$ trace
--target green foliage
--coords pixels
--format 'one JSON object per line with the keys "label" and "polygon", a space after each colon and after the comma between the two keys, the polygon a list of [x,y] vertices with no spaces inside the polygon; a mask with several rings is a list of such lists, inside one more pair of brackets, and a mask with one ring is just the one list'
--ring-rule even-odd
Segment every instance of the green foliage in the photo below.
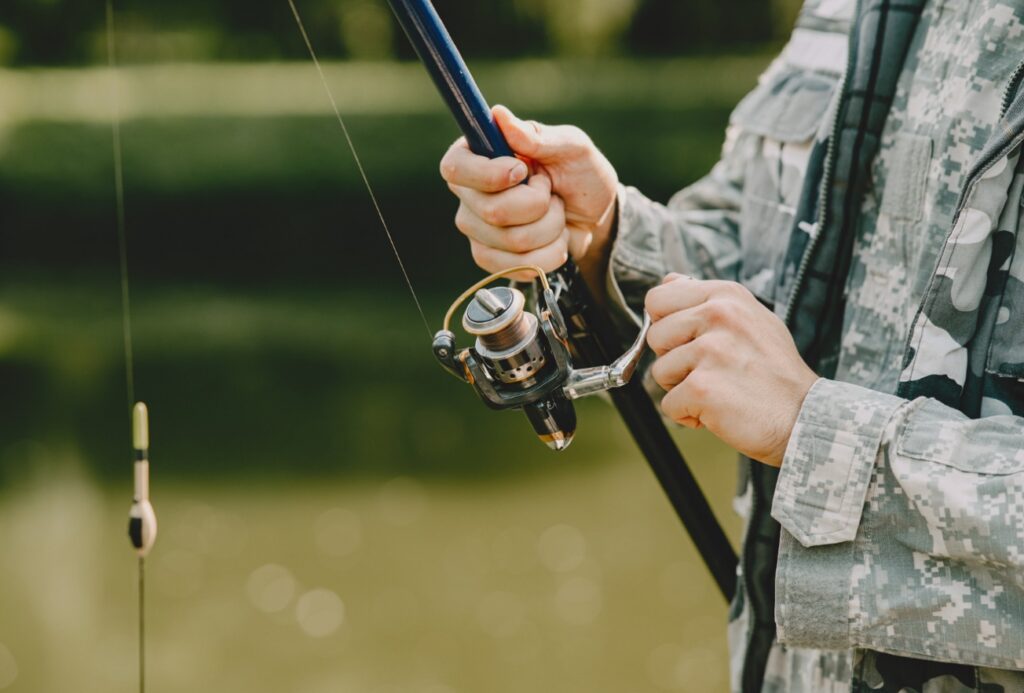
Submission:
{"label": "green foliage", "polygon": [[[775,42],[787,34],[794,0],[498,0],[480,1],[434,0],[438,10],[464,53],[469,57],[596,56],[620,53],[672,55],[700,52],[719,52],[745,45]],[[121,62],[150,62],[302,58],[305,54],[285,0],[254,2],[250,0],[115,0]],[[105,60],[104,3],[75,0],[5,0],[0,7],[0,64],[35,65],[101,63]],[[410,49],[383,0],[297,0],[317,49],[328,58],[411,58]]]}

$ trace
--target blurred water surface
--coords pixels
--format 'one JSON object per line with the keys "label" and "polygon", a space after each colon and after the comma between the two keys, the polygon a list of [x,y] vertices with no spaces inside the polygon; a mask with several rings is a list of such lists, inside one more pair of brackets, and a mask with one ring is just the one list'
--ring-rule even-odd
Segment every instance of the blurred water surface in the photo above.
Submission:
{"label": "blurred water surface", "polygon": [[[154,460],[154,499],[161,522],[160,542],[147,563],[150,690],[430,692],[468,691],[714,691],[726,689],[723,605],[651,478],[637,459],[602,464],[592,470],[496,484],[461,484],[397,477],[381,481],[268,484],[162,483],[158,456]],[[0,541],[7,551],[0,568],[0,685],[15,691],[131,691],[135,664],[134,562],[123,533],[128,486],[103,489],[79,474],[65,450],[64,465],[6,492],[0,511]],[[62,451],[37,450],[51,466]],[[713,462],[728,465],[729,455],[718,455]]]}

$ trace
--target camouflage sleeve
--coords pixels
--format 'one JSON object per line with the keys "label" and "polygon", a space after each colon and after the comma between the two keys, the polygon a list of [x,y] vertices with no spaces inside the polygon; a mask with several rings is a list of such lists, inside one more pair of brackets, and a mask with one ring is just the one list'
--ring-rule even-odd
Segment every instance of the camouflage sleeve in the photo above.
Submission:
{"label": "camouflage sleeve", "polygon": [[1010,669],[1024,668],[1024,472],[1024,418],[1007,415],[973,419],[932,399],[906,400],[845,383],[820,379],[807,395],[784,458],[772,512],[784,529],[777,574],[777,618],[780,640],[790,645],[832,648],[861,647],[900,654]]}
{"label": "camouflage sleeve", "polygon": [[696,277],[736,279],[740,259],[738,221],[742,190],[743,162],[733,146],[734,129],[730,127],[721,159],[707,176],[679,192],[665,205],[651,201],[635,188],[620,185],[618,196],[618,213],[616,239],[612,249],[608,278],[608,295],[619,310],[627,312],[634,320],[642,310],[645,293],[671,271]]}

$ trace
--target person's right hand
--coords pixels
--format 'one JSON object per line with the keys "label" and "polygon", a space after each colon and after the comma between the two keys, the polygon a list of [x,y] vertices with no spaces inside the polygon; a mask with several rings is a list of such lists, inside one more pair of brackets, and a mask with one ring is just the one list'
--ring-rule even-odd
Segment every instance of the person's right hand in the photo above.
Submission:
{"label": "person's right hand", "polygon": [[[496,121],[512,150],[526,161],[508,157],[489,159],[471,152],[464,137],[455,142],[441,160],[441,175],[461,202],[455,220],[457,228],[469,238],[474,261],[485,271],[493,272],[524,264],[539,265],[545,272],[557,269],[570,255],[583,267],[601,262],[607,247],[615,209],[617,177],[613,167],[583,131],[573,126],[552,126],[518,119],[506,108],[498,105],[492,110]],[[519,185],[530,174],[527,185]]]}

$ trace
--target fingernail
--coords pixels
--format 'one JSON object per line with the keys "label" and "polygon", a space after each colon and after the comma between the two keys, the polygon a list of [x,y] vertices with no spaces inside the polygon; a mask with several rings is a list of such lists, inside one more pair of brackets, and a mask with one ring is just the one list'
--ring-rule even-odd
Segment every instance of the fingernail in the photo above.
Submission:
{"label": "fingernail", "polygon": [[509,176],[510,183],[518,183],[526,177],[527,173],[527,168],[525,164],[519,161],[510,171]]}

